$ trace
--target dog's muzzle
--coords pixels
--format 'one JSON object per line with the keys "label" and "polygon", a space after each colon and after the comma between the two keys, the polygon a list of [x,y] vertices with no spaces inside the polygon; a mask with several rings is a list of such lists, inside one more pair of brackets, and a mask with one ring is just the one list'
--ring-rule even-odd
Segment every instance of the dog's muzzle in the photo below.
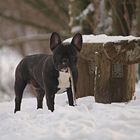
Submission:
{"label": "dog's muzzle", "polygon": [[58,67],[59,71],[64,72],[68,72],[69,66],[68,67],[69,61],[69,60],[64,58],[62,61],[62,62]]}
{"label": "dog's muzzle", "polygon": [[62,72],[68,72],[69,68],[68,65],[64,65],[62,64],[63,65],[58,65],[58,70]]}
{"label": "dog's muzzle", "polygon": [[62,69],[59,71],[67,73],[68,71],[68,67]]}

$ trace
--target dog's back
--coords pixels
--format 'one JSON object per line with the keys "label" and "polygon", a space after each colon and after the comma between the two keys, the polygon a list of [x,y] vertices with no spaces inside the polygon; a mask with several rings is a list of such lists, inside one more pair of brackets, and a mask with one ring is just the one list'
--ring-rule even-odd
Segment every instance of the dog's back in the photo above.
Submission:
{"label": "dog's back", "polygon": [[[19,81],[23,81],[27,83],[25,84],[29,83],[33,84],[35,86],[39,85],[37,84],[41,85],[42,81],[41,76],[42,78],[42,73],[43,65],[44,61],[48,58],[48,55],[44,54],[36,54],[38,55],[33,55],[27,56],[23,59],[21,61],[18,65],[16,69],[16,74],[15,72],[16,76],[15,74],[16,79],[14,80]],[[35,82],[38,81],[38,83]]]}

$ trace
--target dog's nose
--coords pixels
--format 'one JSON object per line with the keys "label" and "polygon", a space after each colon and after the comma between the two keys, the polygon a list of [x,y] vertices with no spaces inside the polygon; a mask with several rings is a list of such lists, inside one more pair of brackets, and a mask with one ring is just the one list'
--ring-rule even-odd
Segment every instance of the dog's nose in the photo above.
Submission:
{"label": "dog's nose", "polygon": [[67,65],[68,63],[68,59],[66,58],[64,58],[62,62],[63,65]]}

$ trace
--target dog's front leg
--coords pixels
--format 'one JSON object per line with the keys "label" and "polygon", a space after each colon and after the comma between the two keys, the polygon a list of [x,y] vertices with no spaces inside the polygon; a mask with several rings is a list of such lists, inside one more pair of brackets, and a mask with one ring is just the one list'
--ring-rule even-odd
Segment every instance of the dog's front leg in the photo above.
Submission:
{"label": "dog's front leg", "polygon": [[73,98],[73,105],[76,105],[76,88],[78,76],[78,71],[76,67],[72,68],[71,69],[71,84],[70,88],[72,89],[72,97],[70,98]]}
{"label": "dog's front leg", "polygon": [[73,96],[72,91],[72,89],[71,84],[69,88],[67,88],[67,92],[68,100],[70,106],[74,106]]}
{"label": "dog's front leg", "polygon": [[47,89],[46,92],[46,101],[48,109],[52,111],[53,113],[54,109],[54,106],[55,102],[54,101],[55,97],[55,93],[54,90],[50,89]]}

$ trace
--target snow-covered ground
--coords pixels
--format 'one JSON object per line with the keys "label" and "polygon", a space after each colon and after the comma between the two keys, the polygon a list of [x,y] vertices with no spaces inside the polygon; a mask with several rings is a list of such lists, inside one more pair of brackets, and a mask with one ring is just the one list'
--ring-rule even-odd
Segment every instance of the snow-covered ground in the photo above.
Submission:
{"label": "snow-covered ground", "polygon": [[60,140],[140,140],[140,84],[137,84],[136,99],[128,103],[123,103],[103,104],[95,103],[94,98],[92,97],[87,97],[81,98],[77,100],[77,106],[73,107],[68,106],[67,99],[65,94],[56,96],[56,101],[55,110],[52,114],[46,107],[44,99],[44,109],[36,110],[36,98],[29,98],[23,99],[22,106],[22,110],[15,114],[13,113],[14,107],[14,101],[10,102],[6,102],[0,103],[0,140]]}
{"label": "snow-covered ground", "polygon": [[[46,104],[44,99],[44,109],[36,110],[36,98],[24,98],[22,103],[22,107],[21,111],[14,114],[14,101],[0,103],[0,140],[62,140],[140,140],[140,82],[137,86],[135,96],[136,94],[136,99],[128,103],[121,103],[103,104],[95,103],[94,97],[87,97],[81,98],[77,100],[77,106],[73,107],[69,106],[67,100],[66,94],[60,94],[56,96],[55,112],[51,112],[47,109]],[[0,70],[4,72],[4,74],[1,74],[0,86],[2,86],[5,92],[9,97],[14,94],[11,87],[14,76],[14,71],[15,67],[21,58],[20,56],[12,59],[14,52],[10,53],[12,57],[7,58],[8,54],[6,49],[2,49],[0,64],[1,65]],[[116,41],[123,40],[120,35],[120,39],[117,37],[109,38],[104,35],[100,35],[100,40],[91,35],[91,37],[85,36],[83,40],[84,42],[93,43],[93,41],[99,43],[99,41],[105,43],[111,40]],[[126,40],[136,39],[135,37],[130,36],[123,39]],[[4,101],[3,100],[5,93],[0,98],[0,100]],[[12,75],[8,72],[12,70],[13,71]],[[12,80],[8,80],[10,74]],[[1,59],[4,57],[6,59]]]}

